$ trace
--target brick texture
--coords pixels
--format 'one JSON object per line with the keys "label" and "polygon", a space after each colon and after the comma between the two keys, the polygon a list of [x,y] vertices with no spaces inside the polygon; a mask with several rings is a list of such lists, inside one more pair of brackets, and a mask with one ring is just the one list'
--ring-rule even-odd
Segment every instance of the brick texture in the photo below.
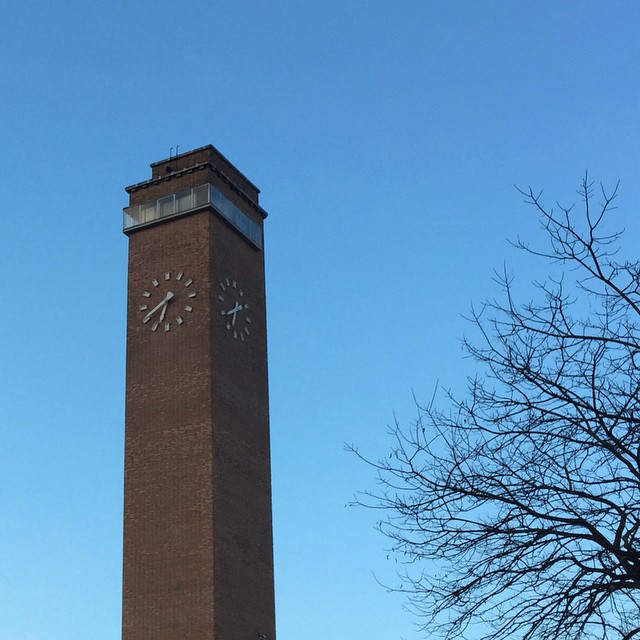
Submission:
{"label": "brick texture", "polygon": [[[129,245],[125,462],[123,602],[123,640],[257,640],[260,634],[275,639],[270,480],[266,328],[263,254],[209,208],[128,231]],[[131,204],[138,204],[211,181],[261,226],[265,217],[258,204],[258,190],[211,146],[152,165],[152,179],[128,188]],[[143,317],[170,291],[174,294],[161,325],[153,332],[154,320],[143,324]],[[237,326],[226,328],[232,316],[221,314],[239,302],[250,306],[237,315]],[[233,337],[233,329],[243,329],[245,341]]]}

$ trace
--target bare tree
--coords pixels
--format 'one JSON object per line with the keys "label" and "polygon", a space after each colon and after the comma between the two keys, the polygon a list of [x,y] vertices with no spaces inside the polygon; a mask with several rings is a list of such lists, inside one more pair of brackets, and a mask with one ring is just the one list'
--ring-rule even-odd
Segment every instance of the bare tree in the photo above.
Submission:
{"label": "bare tree", "polygon": [[406,592],[429,637],[507,639],[640,639],[640,263],[616,263],[620,232],[604,232],[618,190],[593,194],[593,184],[585,178],[579,190],[581,206],[548,208],[534,190],[520,191],[539,214],[550,243],[543,252],[518,241],[518,248],[553,262],[559,275],[537,283],[538,302],[516,303],[512,279],[505,273],[497,278],[504,294],[501,302],[491,301],[472,311],[471,320],[480,331],[478,341],[463,340],[465,351],[478,362],[480,374],[469,381],[467,394],[461,399],[447,393],[447,410],[438,409],[434,400],[419,409],[418,418],[408,429],[395,424],[392,454],[378,462],[379,490],[362,495],[357,502],[389,511],[379,527],[391,539],[393,549],[408,561],[400,589]]}

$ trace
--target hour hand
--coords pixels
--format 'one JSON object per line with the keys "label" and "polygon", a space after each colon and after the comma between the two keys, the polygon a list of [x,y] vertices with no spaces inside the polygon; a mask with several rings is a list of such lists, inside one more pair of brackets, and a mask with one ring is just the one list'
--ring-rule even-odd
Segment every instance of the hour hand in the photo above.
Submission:
{"label": "hour hand", "polygon": [[243,309],[243,305],[236,302],[234,307],[228,311],[227,310],[226,315],[231,315],[233,316],[231,324],[232,326],[235,324],[236,316],[239,311]]}
{"label": "hour hand", "polygon": [[166,311],[166,306],[168,303],[174,296],[173,292],[168,292],[163,300],[160,302],[150,311],[147,314],[143,319],[143,323],[147,323],[156,312],[162,307],[164,307],[161,316],[161,320],[163,319]]}

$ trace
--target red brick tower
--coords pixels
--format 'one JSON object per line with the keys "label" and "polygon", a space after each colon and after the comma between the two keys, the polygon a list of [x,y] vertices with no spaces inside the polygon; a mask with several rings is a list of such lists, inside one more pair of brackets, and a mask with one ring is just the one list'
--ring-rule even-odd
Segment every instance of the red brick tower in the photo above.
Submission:
{"label": "red brick tower", "polygon": [[124,212],[124,231],[129,239],[125,456],[123,604],[123,640],[275,640],[271,512],[263,226],[266,213],[258,204],[258,189],[211,145],[152,164],[152,179],[127,187],[131,202]]}

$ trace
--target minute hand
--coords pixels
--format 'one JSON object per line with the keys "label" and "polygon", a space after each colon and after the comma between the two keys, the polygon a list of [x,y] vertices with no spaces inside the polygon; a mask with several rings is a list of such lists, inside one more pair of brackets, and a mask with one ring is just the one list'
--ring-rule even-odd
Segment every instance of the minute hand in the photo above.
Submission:
{"label": "minute hand", "polygon": [[143,319],[144,323],[148,322],[153,315],[162,307],[168,303],[174,296],[173,292],[168,292],[163,300],[160,302],[150,311],[147,314]]}
{"label": "minute hand", "polygon": [[236,316],[239,311],[243,309],[243,305],[236,302],[235,306],[233,308],[226,312],[226,315],[232,315],[232,326],[235,325]]}

